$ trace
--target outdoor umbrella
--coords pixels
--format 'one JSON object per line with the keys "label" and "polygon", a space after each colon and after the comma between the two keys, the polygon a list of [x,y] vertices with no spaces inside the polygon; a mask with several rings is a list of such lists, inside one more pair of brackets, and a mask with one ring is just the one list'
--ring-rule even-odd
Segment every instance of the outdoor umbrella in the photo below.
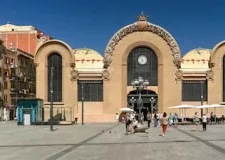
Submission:
{"label": "outdoor umbrella", "polygon": [[[186,104],[181,104],[183,105],[179,105],[170,107],[169,108],[174,109],[185,109],[184,112],[185,110],[184,116],[184,120],[186,123],[186,109],[197,108],[197,106]],[[183,110],[182,111],[182,116],[183,114]]]}
{"label": "outdoor umbrella", "polygon": [[168,108],[175,109],[184,109],[195,108],[197,107],[193,105],[183,104],[181,105],[179,105],[170,107]]}
{"label": "outdoor umbrella", "polygon": [[133,112],[134,110],[133,109],[124,107],[125,108],[120,108],[120,111],[125,112]]}
{"label": "outdoor umbrella", "polygon": [[207,108],[214,108],[214,111],[215,112],[217,111],[215,109],[218,108],[225,108],[225,105],[216,104],[212,104],[210,105],[203,105],[196,107],[199,108],[204,108],[202,109]]}

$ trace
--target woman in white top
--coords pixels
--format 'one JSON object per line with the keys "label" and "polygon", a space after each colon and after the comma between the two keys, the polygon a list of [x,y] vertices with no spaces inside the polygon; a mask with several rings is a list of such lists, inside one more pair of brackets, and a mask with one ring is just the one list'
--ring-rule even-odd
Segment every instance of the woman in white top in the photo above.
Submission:
{"label": "woman in white top", "polygon": [[195,114],[193,118],[194,125],[195,129],[195,131],[198,131],[199,119],[196,111]]}
{"label": "woman in white top", "polygon": [[203,131],[206,131],[207,119],[206,113],[205,115],[204,113],[202,119]]}

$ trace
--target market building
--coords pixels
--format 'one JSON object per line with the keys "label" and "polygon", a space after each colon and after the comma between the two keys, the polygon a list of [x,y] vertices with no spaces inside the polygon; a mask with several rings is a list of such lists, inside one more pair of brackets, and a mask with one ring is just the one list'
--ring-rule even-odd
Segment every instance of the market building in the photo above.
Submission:
{"label": "market building", "polygon": [[[130,106],[130,102],[131,98],[137,99],[137,92],[131,82],[141,76],[150,83],[142,92],[143,106],[143,112],[151,109],[150,97],[155,98],[154,109],[161,113],[164,112],[179,112],[179,110],[171,110],[169,107],[181,104],[189,104],[200,105],[202,100],[204,104],[223,103],[225,99],[225,81],[224,77],[225,47],[225,42],[218,43],[213,49],[195,49],[189,52],[182,57],[179,46],[174,38],[168,31],[157,25],[151,23],[147,21],[147,16],[143,15],[138,16],[138,21],[124,27],[117,31],[108,42],[105,51],[104,56],[91,49],[86,48],[80,49],[73,49],[67,44],[59,40],[49,40],[42,43],[37,47],[34,60],[36,65],[36,97],[44,100],[45,114],[45,120],[49,120],[49,111],[51,99],[51,94],[50,90],[51,82],[51,71],[53,68],[53,88],[52,100],[54,104],[54,117],[62,121],[73,121],[76,116],[81,121],[82,105],[84,113],[84,122],[107,122],[114,121],[115,113],[120,113],[120,108]],[[195,111],[201,112],[198,108],[186,111],[188,116],[193,116]],[[225,109],[218,109],[217,114],[225,114]],[[208,113],[212,111],[209,109],[204,111]],[[137,109],[136,103],[134,108]]]}

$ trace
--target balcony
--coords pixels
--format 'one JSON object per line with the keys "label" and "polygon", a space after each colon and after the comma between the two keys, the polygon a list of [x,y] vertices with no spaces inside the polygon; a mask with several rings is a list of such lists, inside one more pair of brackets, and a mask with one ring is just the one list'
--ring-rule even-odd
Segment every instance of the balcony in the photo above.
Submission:
{"label": "balcony", "polygon": [[15,81],[19,80],[19,77],[15,76],[10,76],[10,81]]}
{"label": "balcony", "polygon": [[35,96],[35,94],[33,93],[28,94],[31,96]]}
{"label": "balcony", "polygon": [[17,93],[17,89],[13,88],[11,88],[10,93],[12,95],[16,95]]}

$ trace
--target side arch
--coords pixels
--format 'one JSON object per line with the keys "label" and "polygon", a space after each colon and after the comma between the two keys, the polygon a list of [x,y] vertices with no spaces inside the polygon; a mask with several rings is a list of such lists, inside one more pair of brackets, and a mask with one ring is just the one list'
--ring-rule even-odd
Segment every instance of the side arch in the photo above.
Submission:
{"label": "side arch", "polygon": [[[69,59],[68,63],[71,63],[69,64],[74,65],[75,63],[75,59],[72,48],[66,43],[62,41],[58,40],[50,40],[45,42],[41,44],[40,43],[36,50],[36,53],[34,59],[34,63],[39,63],[39,59],[41,55],[42,53],[43,55],[42,50],[45,48],[51,46],[60,46],[64,48],[68,51],[70,59],[69,57]],[[51,52],[51,53],[48,53],[45,55],[46,57],[47,58],[49,54],[50,54],[53,52],[59,52],[56,48],[52,47],[53,48],[48,51]],[[61,55],[62,57],[64,56],[62,55]],[[58,53],[61,54],[63,53]]]}
{"label": "side arch", "polygon": [[215,45],[211,52],[209,64],[211,66],[209,67],[214,66],[215,63],[217,63],[216,60],[216,55],[217,57],[216,53],[221,47],[225,46],[225,40],[223,41],[222,41]]}
{"label": "side arch", "polygon": [[[224,65],[225,47],[225,41],[222,41],[215,45],[215,46],[212,50],[210,56],[209,66],[211,69],[212,78],[210,79],[213,81],[208,81],[208,103],[220,103],[224,102],[225,98],[224,97],[224,84],[225,86],[224,79]],[[217,94],[215,96],[215,92],[216,90]]]}

